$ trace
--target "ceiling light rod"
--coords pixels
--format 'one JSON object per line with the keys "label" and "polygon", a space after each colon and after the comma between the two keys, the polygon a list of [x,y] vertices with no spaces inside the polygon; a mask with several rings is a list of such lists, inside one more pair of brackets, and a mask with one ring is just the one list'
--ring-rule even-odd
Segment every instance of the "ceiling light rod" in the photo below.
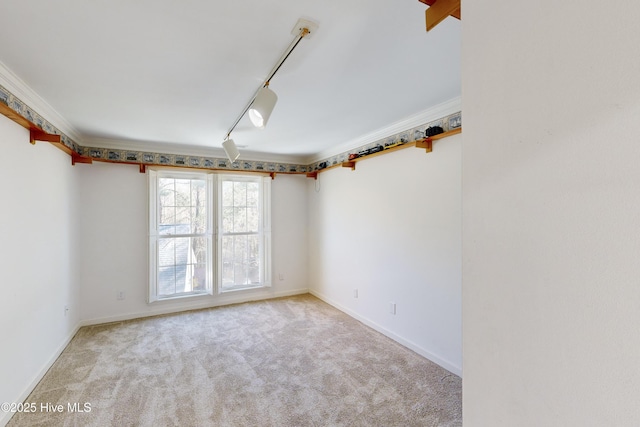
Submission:
{"label": "ceiling light rod", "polygon": [[249,102],[238,117],[227,133],[225,140],[229,139],[231,134],[240,121],[251,107],[259,93],[264,87],[268,87],[271,80],[302,39],[306,36],[310,34],[310,30],[305,27],[300,29],[300,32],[285,51],[270,73],[266,80],[264,81],[256,91]]}

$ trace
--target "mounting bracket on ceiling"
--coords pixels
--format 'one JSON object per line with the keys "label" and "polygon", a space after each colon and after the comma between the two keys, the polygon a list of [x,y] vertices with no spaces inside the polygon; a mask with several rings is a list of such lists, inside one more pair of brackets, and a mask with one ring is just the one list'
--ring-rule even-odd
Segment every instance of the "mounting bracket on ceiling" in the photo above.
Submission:
{"label": "mounting bracket on ceiling", "polygon": [[294,27],[291,32],[291,35],[298,36],[305,28],[308,32],[305,37],[307,39],[311,39],[317,30],[319,26],[318,24],[310,20],[304,19],[305,18],[300,18]]}

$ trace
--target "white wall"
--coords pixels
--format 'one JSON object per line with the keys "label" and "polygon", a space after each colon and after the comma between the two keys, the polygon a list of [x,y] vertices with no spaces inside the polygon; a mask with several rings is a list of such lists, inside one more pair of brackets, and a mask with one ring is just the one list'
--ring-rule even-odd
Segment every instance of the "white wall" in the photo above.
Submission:
{"label": "white wall", "polygon": [[[426,154],[424,150],[410,148],[358,162],[356,170],[337,168],[320,173],[317,182],[309,180],[309,284],[313,293],[344,311],[388,335],[457,374],[461,372],[461,136],[454,136],[436,142],[432,153]],[[397,315],[390,314],[389,305],[396,302]],[[353,298],[356,287],[359,295]]]}
{"label": "white wall", "polygon": [[[22,402],[62,350],[75,332],[79,321],[78,261],[77,252],[75,171],[67,154],[46,143],[29,144],[29,132],[0,114],[0,141],[2,152],[0,171],[3,193],[0,205],[0,286],[2,293],[0,300],[0,322],[2,332],[0,358],[0,402]],[[0,426],[13,414],[0,412]],[[65,315],[65,304],[70,309]]]}
{"label": "white wall", "polygon": [[638,52],[640,4],[626,0],[607,10],[599,0],[515,2],[504,0],[464,2],[463,35],[463,282],[464,352],[463,405],[465,426],[640,426],[638,395],[640,388],[640,147],[640,58]]}
{"label": "white wall", "polygon": [[[91,165],[77,165],[80,171],[80,227],[82,262],[80,273],[82,286],[81,295],[82,319],[84,324],[92,324],[236,302],[307,292],[306,239],[306,185],[304,176],[278,175],[272,183],[272,229],[273,285],[270,289],[241,291],[219,296],[208,296],[147,304],[148,285],[147,272],[148,233],[147,228],[147,174],[140,174],[136,166],[104,163],[95,163]],[[117,300],[116,296],[119,291],[125,292],[125,300]],[[284,279],[279,281],[279,273],[283,274]]]}

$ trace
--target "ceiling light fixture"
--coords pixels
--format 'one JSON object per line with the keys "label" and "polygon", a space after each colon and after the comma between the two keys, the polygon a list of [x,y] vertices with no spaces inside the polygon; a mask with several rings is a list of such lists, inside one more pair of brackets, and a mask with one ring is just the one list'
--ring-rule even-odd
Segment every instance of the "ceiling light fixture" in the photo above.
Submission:
{"label": "ceiling light fixture", "polygon": [[232,132],[247,112],[252,123],[255,127],[264,128],[268,121],[277,101],[277,96],[274,91],[269,88],[269,83],[274,76],[303,38],[309,38],[314,34],[318,27],[317,23],[304,19],[299,19],[291,33],[296,36],[282,55],[265,80],[260,86],[255,93],[229,130],[223,143],[223,147],[227,156],[231,162],[235,161],[239,157],[239,153],[235,144],[230,137]]}
{"label": "ceiling light fixture", "polygon": [[240,155],[240,154],[233,140],[228,138],[224,141],[223,140],[222,146],[230,162],[234,162]]}
{"label": "ceiling light fixture", "polygon": [[254,126],[260,128],[264,128],[273,110],[277,101],[277,96],[268,86],[268,81],[258,92],[249,111],[249,117]]}

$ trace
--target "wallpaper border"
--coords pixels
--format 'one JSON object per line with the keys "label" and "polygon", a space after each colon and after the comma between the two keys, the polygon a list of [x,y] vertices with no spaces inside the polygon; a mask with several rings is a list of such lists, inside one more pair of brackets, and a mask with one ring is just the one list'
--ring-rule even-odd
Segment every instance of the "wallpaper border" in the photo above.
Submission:
{"label": "wallpaper border", "polygon": [[167,166],[221,170],[300,174],[316,171],[347,161],[350,154],[380,146],[401,144],[424,138],[425,130],[429,127],[440,126],[445,132],[453,129],[461,127],[461,111],[446,116],[352,149],[314,162],[308,165],[265,161],[251,161],[239,160],[231,163],[226,158],[169,154],[152,151],[142,151],[82,146],[52,124],[3,86],[0,84],[0,102],[4,103],[15,112],[46,132],[52,134],[60,135],[62,143],[78,155],[92,160],[151,166]]}

